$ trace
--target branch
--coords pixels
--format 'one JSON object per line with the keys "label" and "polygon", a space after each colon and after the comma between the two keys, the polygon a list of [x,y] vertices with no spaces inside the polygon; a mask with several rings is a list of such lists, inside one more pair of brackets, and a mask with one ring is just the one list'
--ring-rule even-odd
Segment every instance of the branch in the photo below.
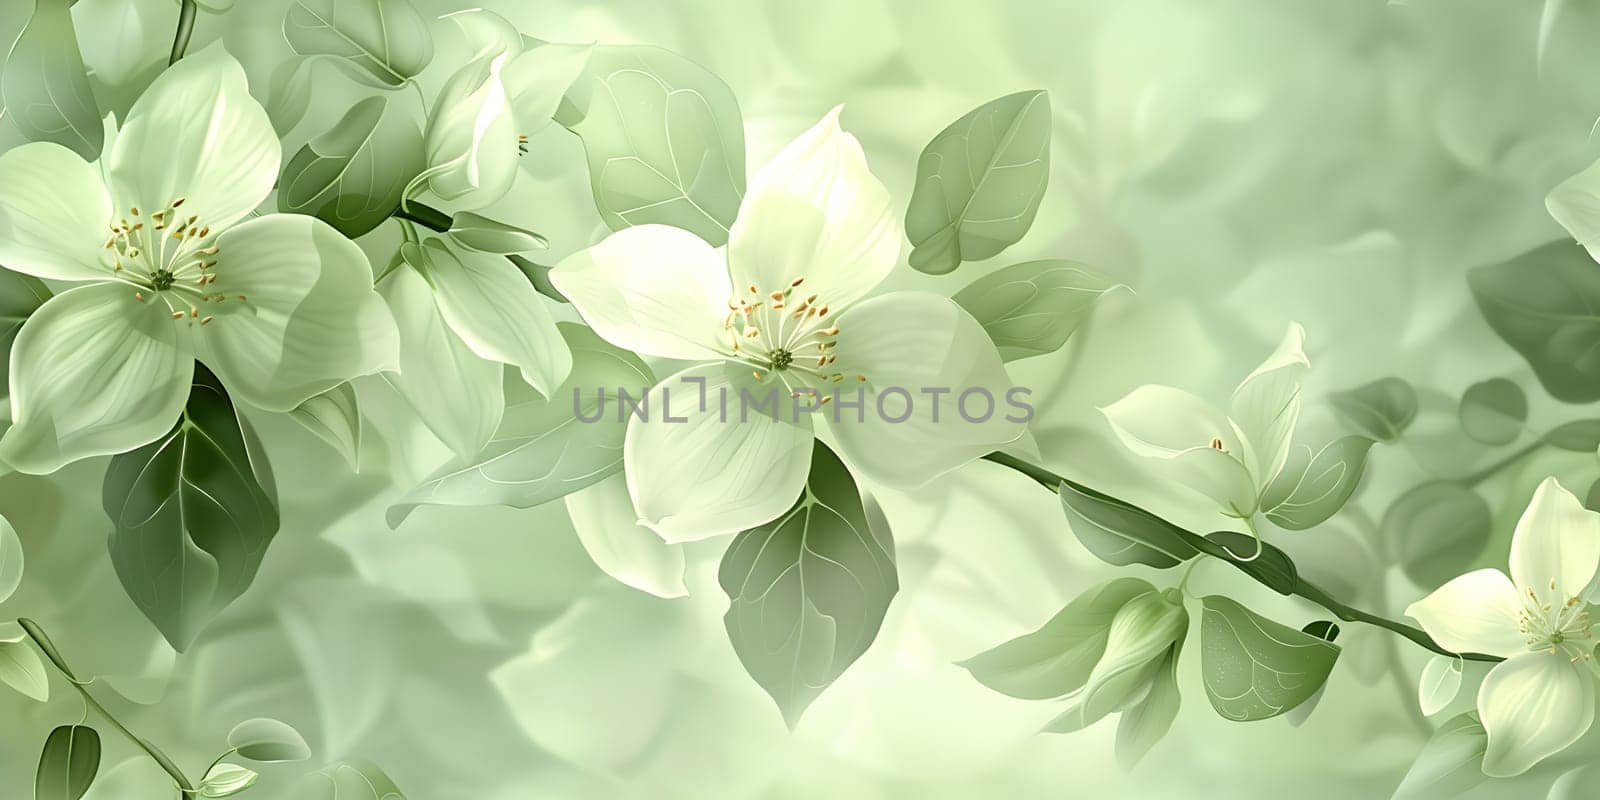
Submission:
{"label": "branch", "polygon": [[[1359,622],[1389,630],[1432,652],[1471,661],[1502,662],[1502,657],[1478,653],[1456,653],[1441,646],[1419,628],[1366,612],[1337,601],[1324,590],[1296,575],[1288,594],[1302,598],[1322,607],[1343,621]],[[1004,453],[996,452],[983,457],[987,460],[1011,468],[1031,478],[1046,488],[1059,493],[1059,487],[1065,485],[1087,493],[1109,497],[1103,493],[1077,483],[1037,465],[1026,462]],[[1244,567],[1245,563],[1233,557],[1225,547],[1201,535],[1173,526],[1175,531],[1184,541],[1202,554],[1230,563],[1253,579],[1266,585],[1259,576]],[[1130,505],[1116,498],[1110,498],[1117,502]]]}
{"label": "branch", "polygon": [[177,63],[185,55],[192,33],[197,10],[196,0],[181,0],[181,9],[173,45],[168,64],[170,66]]}

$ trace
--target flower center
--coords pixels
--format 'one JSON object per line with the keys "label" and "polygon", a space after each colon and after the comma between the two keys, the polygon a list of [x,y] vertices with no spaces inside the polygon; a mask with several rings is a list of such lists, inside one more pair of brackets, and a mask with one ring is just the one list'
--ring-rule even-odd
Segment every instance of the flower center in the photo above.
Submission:
{"label": "flower center", "polygon": [[[798,293],[805,279],[796,277],[780,290],[766,291],[754,284],[728,301],[729,312],[725,320],[731,358],[754,367],[753,374],[758,381],[764,381],[772,372],[786,372],[805,382],[817,384],[842,382],[846,376],[834,367],[839,327],[828,320],[831,309],[814,294],[802,298]],[[866,375],[855,375],[856,380],[865,381]]]}
{"label": "flower center", "polygon": [[1570,654],[1572,661],[1590,660],[1593,644],[1591,616],[1588,603],[1576,597],[1561,598],[1555,591],[1556,582],[1552,579],[1548,593],[1551,599],[1547,601],[1531,588],[1527,590],[1520,616],[1519,630],[1525,637],[1526,645],[1530,651],[1555,653],[1564,651]]}
{"label": "flower center", "polygon": [[135,297],[142,303],[154,296],[165,303],[174,320],[198,321],[201,326],[211,323],[214,315],[200,313],[207,304],[246,301],[244,295],[225,295],[210,288],[217,278],[216,270],[220,249],[212,240],[210,227],[203,224],[197,215],[183,215],[180,211],[186,200],[180,197],[145,218],[137,206],[129,208],[129,216],[110,226],[110,235],[104,246],[111,254],[116,279],[135,287]]}

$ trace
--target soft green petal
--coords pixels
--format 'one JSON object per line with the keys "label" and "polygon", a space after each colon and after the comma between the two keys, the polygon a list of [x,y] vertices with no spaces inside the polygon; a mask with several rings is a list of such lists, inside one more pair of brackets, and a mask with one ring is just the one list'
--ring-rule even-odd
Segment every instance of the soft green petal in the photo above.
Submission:
{"label": "soft green petal", "polygon": [[201,304],[200,317],[215,316],[210,324],[194,325],[197,353],[237,398],[267,410],[288,411],[313,396],[355,377],[398,368],[398,337],[394,320],[382,298],[373,290],[371,270],[362,249],[320,220],[303,215],[269,214],[226,230],[217,240],[217,280],[208,287],[218,299]]}
{"label": "soft green petal", "polygon": [[111,202],[98,171],[75,153],[59,144],[40,142],[21,145],[0,155],[0,263],[9,269],[43,278],[76,281],[106,278],[110,272],[101,259],[109,253],[105,248],[112,216]]}
{"label": "soft green petal", "polygon": [[1600,159],[1560,184],[1546,197],[1547,210],[1590,255],[1600,261],[1600,209]]}
{"label": "soft green petal", "polygon": [[1232,398],[1229,415],[1243,436],[1248,456],[1246,463],[1259,487],[1266,487],[1284,467],[1301,407],[1301,380],[1310,363],[1303,352],[1304,330],[1298,323],[1290,323],[1277,349],[1239,385]]}
{"label": "soft green petal", "polygon": [[508,64],[503,75],[510,104],[521,135],[532,135],[547,125],[570,87],[587,65],[593,46],[550,43],[540,43],[524,52]]}
{"label": "soft green petal", "polygon": [[197,224],[219,231],[244,217],[269,195],[278,175],[282,150],[265,110],[250,94],[248,83],[241,65],[218,42],[164,70],[133,106],[113,145],[110,162],[114,198],[120,212],[137,205],[147,215],[181,198],[180,216],[197,216]]}
{"label": "soft green petal", "polygon": [[1510,571],[1513,580],[1521,590],[1537,592],[1543,602],[1559,605],[1585,592],[1600,563],[1600,515],[1588,509],[1554,478],[1550,476],[1541,483],[1517,524],[1510,549]]}
{"label": "soft green petal", "polygon": [[0,460],[19,471],[43,475],[81,458],[124,452],[156,440],[171,428],[188,396],[194,361],[184,326],[171,318],[171,309],[157,299],[137,300],[133,288],[116,282],[79,287],[53,297],[29,318],[15,339],[10,366],[11,412],[15,423],[0,440]]}
{"label": "soft green petal", "polygon": [[1225,513],[1240,515],[1252,513],[1256,508],[1258,491],[1243,461],[1245,446],[1239,432],[1224,414],[1198,397],[1173,387],[1146,384],[1101,410],[1121,442],[1137,455],[1164,460],[1164,472],[1173,479],[1214,499]]}
{"label": "soft green petal", "polygon": [[464,66],[447,81],[431,116],[425,138],[428,169],[424,174],[433,193],[466,209],[483,208],[504,196],[514,182],[519,158],[516,118],[512,115],[501,71],[513,56],[504,52],[484,56]]}
{"label": "soft green petal", "polygon": [[384,378],[398,391],[429,429],[461,458],[470,461],[489,442],[501,420],[504,409],[503,364],[479,357],[445,324],[428,283],[411,268],[402,265],[380,284],[380,292],[387,301],[399,329],[400,371],[384,373]]}
{"label": "soft green petal", "polygon": [[1415,619],[1432,638],[1447,649],[1460,652],[1477,652],[1506,656],[1526,651],[1525,638],[1519,631],[1522,603],[1517,590],[1505,574],[1496,569],[1486,568],[1467,573],[1451,580],[1422,599],[1411,604],[1405,613]]}
{"label": "soft green petal", "polygon": [[689,593],[684,581],[685,559],[682,546],[664,542],[655,532],[637,523],[624,474],[619,473],[601,482],[566,496],[564,500],[578,538],[597,566],[616,580],[634,588],[662,598],[684,597]]}
{"label": "soft green petal", "polygon": [[1521,774],[1540,761],[1566,748],[1588,731],[1594,719],[1594,679],[1587,664],[1576,664],[1564,653],[1535,652],[1517,655],[1493,668],[1480,686],[1477,702],[1479,713],[1488,738],[1482,766],[1483,772],[1492,777],[1508,777]]}
{"label": "soft green petal", "polygon": [[[899,292],[868,299],[838,317],[837,361],[829,367],[846,377],[840,384],[824,384],[824,390],[839,393],[823,413],[846,461],[863,476],[889,486],[908,488],[920,485],[1019,439],[1026,432],[1025,413],[1007,403],[1013,385],[993,344],[978,322],[949,298],[926,292]],[[859,399],[864,407],[852,407]]]}
{"label": "soft green petal", "polygon": [[808,476],[813,442],[809,420],[775,419],[760,412],[754,403],[741,404],[741,389],[760,402],[770,395],[781,405],[789,392],[774,381],[759,387],[743,370],[731,364],[715,363],[694,366],[662,381],[648,393],[648,413],[631,417],[624,444],[625,475],[639,521],[671,544],[746,530],[774,519],[792,506]]}
{"label": "soft green petal", "polygon": [[562,261],[550,274],[551,281],[601,337],[615,345],[649,356],[687,360],[718,359],[728,346],[725,324],[733,291],[722,253],[690,232],[666,225],[639,225],[611,234],[599,243]]}
{"label": "soft green petal", "polygon": [[805,279],[796,292],[802,297],[817,294],[816,306],[827,305],[836,310],[864,296],[887,276],[899,256],[902,237],[887,190],[868,168],[860,142],[840,128],[837,120],[843,107],[836,107],[815,125],[791,142],[752,179],[729,235],[729,264],[737,286],[756,285],[762,293],[787,289],[795,279]]}
{"label": "soft green petal", "polygon": [[451,250],[439,239],[431,239],[424,245],[426,277],[432,283],[440,312],[451,329],[477,356],[518,367],[524,380],[546,397],[565,380],[572,367],[572,357],[544,301],[526,277],[503,256]]}

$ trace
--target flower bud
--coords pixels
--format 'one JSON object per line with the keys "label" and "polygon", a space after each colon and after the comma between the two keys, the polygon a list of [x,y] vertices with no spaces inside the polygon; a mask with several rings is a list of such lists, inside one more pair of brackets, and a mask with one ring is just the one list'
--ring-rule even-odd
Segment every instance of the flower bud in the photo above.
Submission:
{"label": "flower bud", "polygon": [[1094,668],[1079,700],[1078,709],[1083,727],[1108,714],[1128,709],[1146,697],[1163,664],[1186,635],[1189,619],[1177,590],[1169,589],[1161,592],[1152,591],[1129,600],[1118,612],[1110,627],[1104,654]]}

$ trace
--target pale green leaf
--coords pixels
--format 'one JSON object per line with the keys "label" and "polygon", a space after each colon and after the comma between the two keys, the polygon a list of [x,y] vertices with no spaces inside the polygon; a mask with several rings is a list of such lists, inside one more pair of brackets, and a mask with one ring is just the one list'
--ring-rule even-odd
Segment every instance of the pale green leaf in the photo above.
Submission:
{"label": "pale green leaf", "polygon": [[11,523],[4,517],[0,515],[0,604],[8,599],[16,590],[20,584],[24,569],[24,553],[20,539]]}
{"label": "pale green leaf", "polygon": [[1473,439],[1488,445],[1505,445],[1517,439],[1523,431],[1528,413],[1528,400],[1523,390],[1512,381],[1502,378],[1494,378],[1471,385],[1462,396],[1459,407],[1459,420],[1464,431]]}
{"label": "pale green leaf", "polygon": [[390,108],[385,98],[377,95],[357,103],[327,132],[309,141],[284,166],[279,182],[278,203],[279,211],[315,215],[351,238],[362,236],[387,220],[400,204],[405,187],[425,167],[421,132],[415,123],[397,109]]}
{"label": "pale green leaf", "polygon": [[539,234],[471,212],[458,212],[453,219],[448,235],[464,247],[475,251],[500,255],[508,255],[543,250],[548,247],[548,241]]}
{"label": "pale green leaf", "polygon": [[382,88],[397,88],[420,73],[432,60],[434,47],[427,21],[409,0],[296,0],[285,17],[283,28],[286,39],[295,52],[304,56],[332,56],[349,67],[352,74]]}
{"label": "pale green leaf", "polygon": [[1398,439],[1415,418],[1418,408],[1417,394],[1408,382],[1396,377],[1386,377],[1347,391],[1331,393],[1328,399],[1334,410],[1342,416],[1360,433],[1380,442],[1392,442]]}
{"label": "pale green leaf", "polygon": [[101,755],[100,736],[91,728],[80,725],[56,727],[47,737],[38,765],[35,781],[34,800],[79,800],[88,790],[98,771]]}
{"label": "pale green leaf", "polygon": [[[23,324],[32,313],[51,297],[51,292],[39,279],[6,269],[0,269],[0,397],[9,396],[9,367],[12,345]],[[9,416],[8,408],[5,416]]]}
{"label": "pale green leaf", "polygon": [[1487,733],[1475,712],[1467,712],[1450,719],[1437,729],[1416,757],[1393,796],[1394,800],[1415,800],[1455,798],[1486,780],[1481,766],[1487,747]]}
{"label": "pale green leaf", "polygon": [[1460,658],[1435,654],[1424,666],[1419,681],[1419,707],[1425,715],[1432,716],[1445,708],[1457,696],[1462,684],[1463,664]]}
{"label": "pale green leaf", "polygon": [[1313,456],[1309,447],[1301,446],[1293,448],[1284,468],[1263,493],[1261,504],[1265,514],[1273,523],[1287,530],[1307,530],[1329,519],[1343,507],[1357,487],[1364,472],[1367,455],[1374,441],[1364,436],[1345,436],[1327,444]]}
{"label": "pale green leaf", "polygon": [[300,761],[310,758],[312,752],[304,739],[294,728],[283,722],[269,718],[255,718],[240,723],[231,730],[226,741],[243,758],[262,763],[276,763]]}
{"label": "pale green leaf", "polygon": [[953,299],[964,308],[985,328],[1005,361],[1046,354],[1058,350],[1087,318],[1096,302],[1113,289],[1124,287],[1074,262],[1051,259],[1021,263],[999,270],[973,282],[954,295]]}
{"label": "pale green leaf", "polygon": [[604,46],[594,48],[584,71],[573,84],[554,119],[583,139],[595,202],[604,222],[613,230],[641,224],[669,224],[689,230],[714,245],[725,245],[745,189],[744,125],[735,96],[720,79],[697,64],[670,51],[648,46]]}
{"label": "pale green leaf", "polygon": [[48,675],[39,654],[33,647],[23,631],[14,623],[0,624],[0,682],[29,697],[42,703],[49,699],[49,684]]}
{"label": "pale green leaf", "polygon": [[1452,481],[1439,481],[1417,485],[1392,503],[1382,518],[1380,533],[1382,541],[1398,544],[1400,565],[1408,577],[1420,586],[1431,589],[1466,571],[1476,560],[1488,542],[1492,525],[1492,515],[1487,503],[1476,493]]}
{"label": "pale green leaf", "polygon": [[723,620],[731,642],[747,672],[773,698],[791,729],[809,705],[871,646],[899,584],[891,532],[870,498],[864,499],[842,462],[821,442],[816,443],[805,492],[788,512],[768,524],[739,534],[724,553],[718,580],[732,602]]}
{"label": "pale green leaf", "polygon": [[405,800],[405,797],[395,783],[377,766],[363,761],[346,761],[328,767],[306,776],[297,787],[294,797],[298,800]]}
{"label": "pale green leaf", "polygon": [[308,399],[288,414],[291,418],[339,452],[353,469],[358,467],[361,436],[361,421],[356,393],[351,383],[344,383],[332,389]]}
{"label": "pale green leaf", "polygon": [[36,0],[33,14],[10,50],[0,75],[0,96],[4,101],[4,113],[28,140],[54,142],[72,149],[86,160],[94,161],[99,156],[104,139],[104,127],[72,23],[69,0]]}
{"label": "pale green leaf", "polygon": [[228,797],[241,793],[255,784],[259,777],[259,773],[239,765],[227,763],[222,763],[212,768],[199,784],[199,796],[207,798],[219,798]]}
{"label": "pale green leaf", "polygon": [[967,113],[938,134],[925,149],[918,160],[916,185],[906,215],[906,233],[914,247],[909,264],[920,271],[935,274],[948,273],[965,261],[978,261],[993,257],[1022,238],[1032,224],[1044,194],[1049,174],[1051,115],[1048,93],[1041,90],[1019,92],[995,99]]}
{"label": "pale green leaf", "polygon": [[1564,240],[1539,247],[1501,263],[1469,270],[1468,281],[1479,308],[1492,329],[1528,362],[1543,386],[1555,399],[1570,403],[1585,403],[1600,399],[1600,301],[1600,268],[1584,249]]}
{"label": "pale green leaf", "polygon": [[1327,680],[1341,648],[1319,637],[1261,617],[1225,596],[1211,595],[1203,598],[1201,660],[1203,684],[1214,709],[1227,720],[1256,721],[1285,713],[1309,699]]}

